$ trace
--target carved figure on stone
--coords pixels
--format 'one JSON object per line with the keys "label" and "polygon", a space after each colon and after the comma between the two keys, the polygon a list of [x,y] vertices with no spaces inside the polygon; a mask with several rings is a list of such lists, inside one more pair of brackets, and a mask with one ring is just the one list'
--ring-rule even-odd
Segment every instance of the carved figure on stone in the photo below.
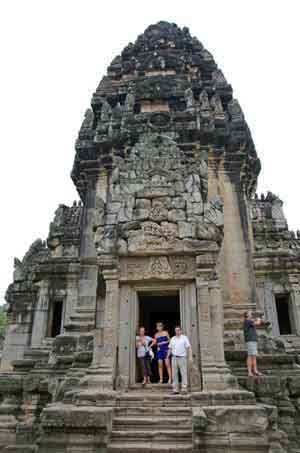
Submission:
{"label": "carved figure on stone", "polygon": [[87,109],[85,113],[84,121],[83,122],[81,127],[81,131],[87,130],[91,130],[93,128],[94,122],[94,114],[92,110],[93,109]]}
{"label": "carved figure on stone", "polygon": [[101,121],[105,122],[109,121],[110,118],[112,113],[112,110],[110,105],[106,99],[103,99],[101,109]]}
{"label": "carved figure on stone", "polygon": [[222,103],[220,96],[217,93],[212,96],[210,103],[213,110],[216,115],[221,115],[224,113]]}
{"label": "carved figure on stone", "polygon": [[22,263],[19,259],[15,257],[14,260],[14,267],[13,280],[14,282],[24,280],[25,277]]}
{"label": "carved figure on stone", "polygon": [[191,88],[187,88],[189,89],[185,90],[185,99],[187,108],[193,108],[195,103],[195,101],[193,91]]}
{"label": "carved figure on stone", "polygon": [[231,99],[233,100],[228,103],[228,111],[231,117],[231,120],[234,121],[239,121],[243,122],[244,120],[244,116],[241,108],[237,100],[235,99]]}
{"label": "carved figure on stone", "polygon": [[96,197],[95,208],[94,213],[93,226],[93,230],[96,231],[98,227],[100,227],[104,226],[105,222],[105,204],[101,197],[97,196]]}
{"label": "carved figure on stone", "polygon": [[220,197],[216,196],[207,203],[204,210],[204,217],[206,221],[216,225],[218,227],[222,227],[224,223],[223,210],[223,203]]}
{"label": "carved figure on stone", "polygon": [[210,111],[210,105],[208,95],[206,91],[207,90],[203,90],[200,95],[199,97],[200,109],[200,110],[205,112],[206,111]]}
{"label": "carved figure on stone", "polygon": [[133,110],[135,103],[135,96],[132,87],[129,87],[128,92],[126,96],[125,103],[125,112],[130,113],[128,112],[133,112]]}
{"label": "carved figure on stone", "polygon": [[222,85],[226,85],[227,83],[225,78],[221,70],[217,69],[218,70],[213,71],[212,75],[212,79],[216,84],[217,86]]}
{"label": "carved figure on stone", "polygon": [[150,260],[149,264],[148,273],[151,277],[167,278],[171,278],[172,274],[172,270],[171,268],[167,257],[161,256],[163,257],[151,257]]}

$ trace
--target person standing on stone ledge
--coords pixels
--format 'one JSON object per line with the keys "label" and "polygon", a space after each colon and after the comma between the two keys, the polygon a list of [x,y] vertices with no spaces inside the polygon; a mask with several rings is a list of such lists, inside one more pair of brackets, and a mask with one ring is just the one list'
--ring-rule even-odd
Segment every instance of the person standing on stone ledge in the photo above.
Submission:
{"label": "person standing on stone ledge", "polygon": [[261,374],[257,369],[257,358],[258,350],[257,346],[258,338],[257,334],[256,327],[261,324],[261,318],[252,319],[252,315],[251,311],[246,311],[244,314],[244,325],[243,323],[244,336],[247,347],[247,362],[248,376],[261,376]]}
{"label": "person standing on stone ledge", "polygon": [[143,380],[142,384],[145,385],[150,382],[150,379],[152,375],[151,366],[151,351],[152,353],[151,347],[154,341],[150,336],[145,335],[145,328],[140,326],[139,331],[139,335],[136,336],[136,341],[137,357],[138,357],[143,375]]}
{"label": "person standing on stone ledge", "polygon": [[158,362],[159,379],[159,383],[163,385],[163,370],[164,362],[166,367],[168,375],[168,384],[171,384],[171,380],[172,378],[170,362],[168,358],[168,350],[170,338],[168,331],[164,330],[164,326],[162,322],[157,322],[156,325],[155,343],[157,347],[156,357]]}
{"label": "person standing on stone ledge", "polygon": [[192,351],[190,343],[188,337],[182,334],[181,326],[177,326],[175,329],[175,336],[173,336],[169,344],[168,355],[168,359],[172,353],[172,365],[173,387],[173,393],[178,395],[179,391],[179,372],[180,370],[182,388],[182,392],[185,393],[187,392],[187,355],[191,365],[193,360],[192,355]]}

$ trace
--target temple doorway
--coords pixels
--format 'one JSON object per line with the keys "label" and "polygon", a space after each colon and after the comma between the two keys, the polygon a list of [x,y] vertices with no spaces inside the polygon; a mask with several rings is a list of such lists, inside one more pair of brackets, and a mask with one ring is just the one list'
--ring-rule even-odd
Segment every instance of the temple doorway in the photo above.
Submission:
{"label": "temple doorway", "polygon": [[[138,292],[138,307],[139,311],[138,322],[139,326],[144,326],[146,330],[147,335],[154,337],[156,330],[156,323],[161,321],[164,325],[164,327],[169,333],[171,338],[174,334],[174,329],[176,325],[180,325],[181,320],[180,317],[180,298],[179,291],[175,290],[174,291],[162,292],[157,291],[149,292]],[[152,382],[156,384],[159,380],[158,371],[158,367],[155,353],[155,358],[152,361],[152,374],[153,372]],[[137,380],[140,381],[141,377],[139,368],[138,366]],[[165,368],[164,373],[164,381],[167,382],[167,374]],[[157,349],[153,348],[154,354]]]}

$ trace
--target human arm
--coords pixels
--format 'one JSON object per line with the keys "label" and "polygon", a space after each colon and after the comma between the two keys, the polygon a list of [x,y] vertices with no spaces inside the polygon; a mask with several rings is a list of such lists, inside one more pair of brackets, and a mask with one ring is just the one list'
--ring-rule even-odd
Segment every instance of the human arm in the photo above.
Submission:
{"label": "human arm", "polygon": [[150,348],[155,345],[157,344],[157,342],[155,338],[151,338],[149,345]]}
{"label": "human arm", "polygon": [[137,348],[141,346],[142,346],[143,343],[142,342],[140,338],[140,337],[137,336],[136,339],[136,348]]}
{"label": "human arm", "polygon": [[192,348],[188,338],[186,336],[185,341],[185,345],[187,352],[189,362],[192,363],[193,361],[193,359]]}
{"label": "human arm", "polygon": [[172,352],[172,345],[173,347],[172,342],[172,340],[170,340],[168,349],[167,354],[167,359],[169,359]]}
{"label": "human arm", "polygon": [[262,323],[262,319],[260,318],[256,318],[254,322],[254,325],[257,326],[261,325]]}

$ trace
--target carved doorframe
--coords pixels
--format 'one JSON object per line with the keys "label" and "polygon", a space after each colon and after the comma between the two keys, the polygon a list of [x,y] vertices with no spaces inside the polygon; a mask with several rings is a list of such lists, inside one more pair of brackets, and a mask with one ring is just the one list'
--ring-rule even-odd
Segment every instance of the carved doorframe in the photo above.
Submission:
{"label": "carved doorframe", "polygon": [[194,280],[184,281],[166,281],[157,280],[153,281],[143,281],[131,283],[125,283],[121,285],[120,302],[119,358],[118,370],[119,370],[118,382],[120,387],[127,388],[136,383],[136,356],[135,343],[136,331],[138,320],[138,292],[162,291],[166,292],[175,290],[179,292],[180,308],[180,318],[183,331],[190,339],[193,351],[194,360],[199,366],[199,332],[196,293],[196,283]]}

